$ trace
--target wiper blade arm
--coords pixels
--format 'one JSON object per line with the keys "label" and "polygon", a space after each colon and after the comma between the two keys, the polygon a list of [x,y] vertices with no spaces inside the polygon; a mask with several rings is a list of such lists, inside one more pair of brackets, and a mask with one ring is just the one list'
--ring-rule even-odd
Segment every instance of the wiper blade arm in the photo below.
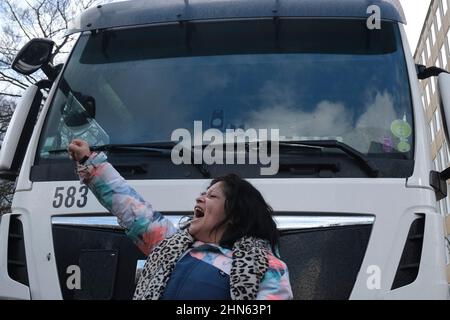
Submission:
{"label": "wiper blade arm", "polygon": [[[122,150],[126,151],[127,150],[131,151],[135,150],[139,151],[140,150],[144,151],[145,150],[151,151],[160,152],[164,150],[171,150],[175,145],[175,143],[171,141],[167,142],[157,142],[147,143],[125,144],[108,144],[97,146],[90,146],[90,150],[95,151],[118,151]],[[47,151],[52,154],[63,153],[67,153],[67,149],[55,149]]]}
{"label": "wiper blade arm", "polygon": [[[95,151],[118,152],[138,152],[140,151],[152,153],[156,156],[166,154],[170,156],[170,152],[174,146],[178,145],[178,142],[172,141],[165,141],[161,142],[138,143],[126,144],[108,144],[97,146],[90,146],[90,150]],[[188,150],[191,155],[192,165],[201,173],[204,178],[210,178],[211,175],[208,169],[202,164],[194,164],[194,152],[193,148],[188,148],[183,146],[183,150]],[[50,154],[63,153],[67,153],[67,149],[57,149],[48,151]],[[169,151],[169,153],[165,153],[165,151]]]}
{"label": "wiper blade arm", "polygon": [[156,151],[171,150],[177,143],[170,141],[165,142],[156,142],[144,143],[122,144],[109,144],[89,147],[94,151],[104,151],[127,150],[141,150]]}
{"label": "wiper blade arm", "polygon": [[366,156],[360,152],[348,145],[344,143],[340,142],[336,140],[307,140],[303,141],[280,141],[279,143],[280,147],[306,147],[304,146],[312,147],[316,147],[333,148],[341,150],[352,158],[358,163],[361,168],[365,170],[368,175],[372,177],[378,177],[379,173],[379,170],[375,164]]}

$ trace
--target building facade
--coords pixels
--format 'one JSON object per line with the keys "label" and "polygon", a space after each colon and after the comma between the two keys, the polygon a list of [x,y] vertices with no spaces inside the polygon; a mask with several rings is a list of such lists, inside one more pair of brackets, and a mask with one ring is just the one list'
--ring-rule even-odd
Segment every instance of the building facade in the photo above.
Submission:
{"label": "building facade", "polygon": [[[428,12],[414,56],[415,62],[429,67],[436,66],[450,71],[450,34],[449,30],[450,26],[450,0],[432,0]],[[445,138],[440,112],[439,99],[437,90],[437,78],[433,77],[421,81],[422,97],[423,104],[428,122],[432,140],[431,151],[435,170],[441,171],[450,166],[450,152],[449,145]],[[439,209],[442,214],[447,216],[447,231],[450,231],[450,196],[439,202]],[[450,252],[450,244],[449,237],[447,237],[447,252]]]}

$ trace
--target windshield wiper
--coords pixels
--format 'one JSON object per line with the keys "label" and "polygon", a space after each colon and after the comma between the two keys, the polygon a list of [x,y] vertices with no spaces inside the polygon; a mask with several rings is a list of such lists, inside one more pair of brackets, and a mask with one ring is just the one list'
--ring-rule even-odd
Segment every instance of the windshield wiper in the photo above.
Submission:
{"label": "windshield wiper", "polygon": [[[91,147],[91,150],[96,151],[114,151],[112,152],[121,151],[141,151],[139,150],[161,153],[165,151],[170,151],[180,142],[172,141],[164,141],[162,142],[136,143],[132,144],[111,144],[99,146],[95,146]],[[193,148],[186,148],[184,145],[182,151],[186,150],[190,151],[191,163],[201,173],[204,178],[211,178],[211,174],[207,168],[202,164],[195,164],[194,159],[194,152]]]}
{"label": "windshield wiper", "polygon": [[[108,144],[97,146],[90,146],[91,151],[121,152],[148,152],[157,156],[166,155],[170,157],[172,148],[178,144],[178,142],[172,141],[166,141],[162,142],[137,143],[127,144]],[[201,173],[204,178],[211,178],[211,174],[207,168],[202,164],[194,164],[194,152],[193,148],[187,148],[183,146],[183,153],[185,149],[190,152],[191,158],[191,164]],[[47,151],[50,153],[67,153],[67,149],[58,149]]]}
{"label": "windshield wiper", "polygon": [[366,156],[360,152],[348,145],[344,143],[340,142],[336,140],[303,140],[298,141],[280,141],[279,144],[280,148],[299,148],[310,147],[333,148],[338,149],[342,151],[355,160],[362,169],[365,170],[368,175],[372,177],[378,177],[379,173],[379,170],[375,164]]}
{"label": "windshield wiper", "polygon": [[163,153],[164,151],[171,150],[176,144],[175,142],[169,141],[167,142],[160,142],[140,143],[118,144],[108,144],[97,146],[92,146],[89,148],[93,151],[104,151],[108,152],[113,151],[111,152],[122,151],[126,152],[129,151],[146,151],[159,153]]}
{"label": "windshield wiper", "polygon": [[[90,146],[90,151],[105,151],[109,152],[110,151],[114,152],[118,151],[118,152],[122,151],[126,152],[131,151],[144,151],[153,152],[158,154],[162,154],[166,150],[171,150],[175,144],[171,144],[170,142],[165,142],[163,143],[150,143],[128,144],[109,144],[97,146]],[[53,150],[46,151],[51,154],[67,153],[67,149],[57,149]]]}

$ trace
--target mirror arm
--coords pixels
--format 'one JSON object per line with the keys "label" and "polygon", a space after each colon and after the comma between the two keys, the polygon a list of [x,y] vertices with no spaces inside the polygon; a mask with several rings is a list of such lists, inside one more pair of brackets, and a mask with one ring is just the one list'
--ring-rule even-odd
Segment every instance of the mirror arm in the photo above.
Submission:
{"label": "mirror arm", "polygon": [[50,89],[53,83],[53,80],[44,79],[35,83],[35,84],[40,90],[45,89]]}
{"label": "mirror arm", "polygon": [[416,67],[418,79],[422,80],[435,76],[439,76],[439,74],[444,73],[450,73],[446,70],[435,66],[429,67],[428,68],[425,66],[420,64],[416,64]]}
{"label": "mirror arm", "polygon": [[447,197],[447,182],[450,178],[450,167],[441,172],[433,171],[430,172],[430,185],[433,189],[435,192],[436,197],[437,201],[438,201]]}
{"label": "mirror arm", "polygon": [[53,82],[56,78],[58,75],[58,71],[51,63],[47,63],[47,64],[42,65],[41,69],[50,81]]}
{"label": "mirror arm", "polygon": [[450,167],[446,169],[440,173],[441,179],[445,181],[449,180],[450,178]]}
{"label": "mirror arm", "polygon": [[[447,195],[447,183],[445,179],[443,178],[445,170],[441,173],[436,171],[431,171],[430,174],[430,185],[433,189],[435,193],[437,202],[438,201],[444,199]],[[445,175],[447,174],[449,173],[445,173]]]}

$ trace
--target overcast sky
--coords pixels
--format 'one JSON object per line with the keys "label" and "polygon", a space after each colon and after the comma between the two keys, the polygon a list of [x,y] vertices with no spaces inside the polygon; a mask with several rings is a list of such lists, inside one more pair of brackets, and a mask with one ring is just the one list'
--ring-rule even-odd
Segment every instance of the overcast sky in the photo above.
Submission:
{"label": "overcast sky", "polygon": [[407,33],[410,46],[413,54],[414,54],[417,43],[419,39],[423,24],[426,17],[431,0],[400,0],[404,10],[406,17],[407,21],[407,25],[405,27]]}

